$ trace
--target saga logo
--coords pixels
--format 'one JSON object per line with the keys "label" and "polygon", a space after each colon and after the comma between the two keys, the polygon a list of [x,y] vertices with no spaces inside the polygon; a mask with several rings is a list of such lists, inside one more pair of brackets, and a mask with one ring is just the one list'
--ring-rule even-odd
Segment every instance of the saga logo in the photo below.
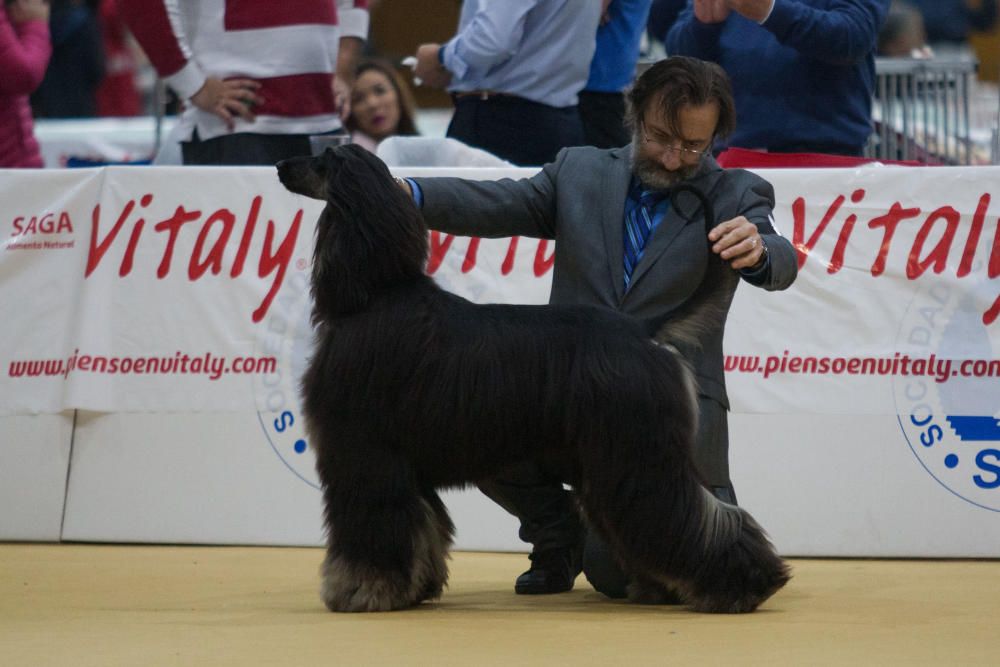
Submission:
{"label": "saga logo", "polygon": [[899,332],[898,345],[921,355],[934,354],[937,358],[953,360],[950,377],[912,376],[898,377],[893,384],[898,418],[904,438],[922,466],[935,480],[954,495],[980,508],[1000,512],[1000,402],[1000,390],[990,362],[963,363],[963,360],[986,360],[998,357],[990,337],[990,328],[983,325],[978,295],[944,285],[938,285],[915,296],[908,309]]}
{"label": "saga logo", "polygon": [[67,233],[73,233],[74,229],[68,212],[64,211],[57,213],[45,213],[40,216],[19,216],[13,219],[13,230],[10,235],[14,237],[23,236],[32,236],[37,234],[48,235]]}

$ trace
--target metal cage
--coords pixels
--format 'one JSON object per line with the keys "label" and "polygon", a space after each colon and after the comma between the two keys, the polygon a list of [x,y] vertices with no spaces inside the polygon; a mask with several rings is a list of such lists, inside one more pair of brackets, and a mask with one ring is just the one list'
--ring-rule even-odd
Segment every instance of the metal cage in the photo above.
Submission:
{"label": "metal cage", "polygon": [[875,94],[873,104],[874,131],[866,150],[866,156],[879,159],[910,160],[928,164],[967,165],[973,162],[970,115],[970,91],[974,84],[978,63],[974,58],[958,56],[950,58],[936,58],[924,60],[903,58],[877,58]]}

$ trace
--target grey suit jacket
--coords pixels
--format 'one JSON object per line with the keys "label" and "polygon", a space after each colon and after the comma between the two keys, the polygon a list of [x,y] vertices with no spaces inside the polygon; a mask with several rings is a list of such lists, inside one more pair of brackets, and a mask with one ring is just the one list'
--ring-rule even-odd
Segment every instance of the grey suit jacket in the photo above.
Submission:
{"label": "grey suit jacket", "polygon": [[[565,149],[533,178],[519,180],[471,181],[455,178],[416,178],[423,195],[423,213],[430,228],[455,234],[492,238],[518,235],[556,240],[550,303],[560,304],[599,304],[644,319],[657,319],[674,311],[692,295],[705,273],[709,251],[700,207],[680,197],[648,240],[643,256],[634,272],[628,292],[624,290],[623,237],[625,201],[631,178],[631,147],[608,150],[582,147]],[[714,203],[715,224],[742,215],[758,226],[769,253],[770,267],[757,285],[771,291],[788,287],[797,275],[797,259],[791,243],[776,233],[769,219],[774,203],[773,187],[763,179],[745,170],[724,170],[710,157],[688,182],[698,187]],[[722,347],[723,327],[704,338],[701,349],[690,354],[702,393],[729,407],[724,381]]]}

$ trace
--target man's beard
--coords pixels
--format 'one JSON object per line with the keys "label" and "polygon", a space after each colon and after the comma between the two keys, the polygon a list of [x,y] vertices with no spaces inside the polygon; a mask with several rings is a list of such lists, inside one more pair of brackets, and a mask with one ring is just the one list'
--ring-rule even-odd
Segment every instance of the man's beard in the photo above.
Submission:
{"label": "man's beard", "polygon": [[682,165],[675,171],[667,171],[659,161],[642,155],[643,137],[637,133],[633,133],[632,172],[640,181],[644,187],[654,190],[664,190],[693,176],[698,170],[700,164]]}

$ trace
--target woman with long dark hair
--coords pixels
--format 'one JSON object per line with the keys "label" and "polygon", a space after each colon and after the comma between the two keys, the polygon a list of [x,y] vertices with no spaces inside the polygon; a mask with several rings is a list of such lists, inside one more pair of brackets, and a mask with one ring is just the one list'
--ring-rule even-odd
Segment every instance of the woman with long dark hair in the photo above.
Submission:
{"label": "woman with long dark hair", "polygon": [[390,63],[382,60],[365,60],[358,65],[355,72],[355,80],[351,96],[351,112],[344,125],[351,132],[352,142],[373,151],[382,140],[390,136],[413,136],[419,134],[414,121],[415,105],[410,89]]}

